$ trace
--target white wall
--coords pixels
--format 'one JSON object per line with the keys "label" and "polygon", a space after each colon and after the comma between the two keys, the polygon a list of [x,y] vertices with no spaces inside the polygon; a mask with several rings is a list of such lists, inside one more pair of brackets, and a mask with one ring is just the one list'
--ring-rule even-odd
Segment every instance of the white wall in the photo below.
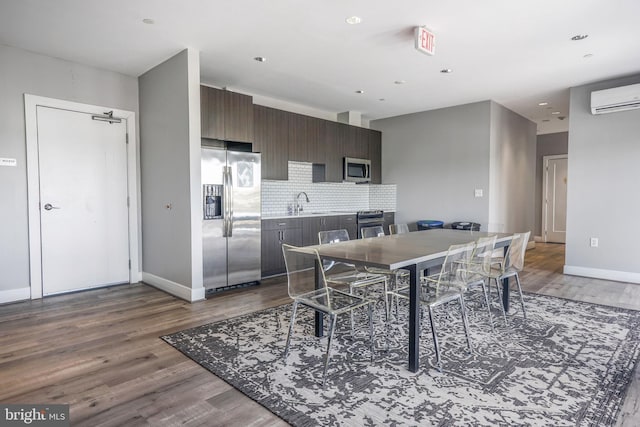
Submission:
{"label": "white wall", "polygon": [[192,301],[204,298],[204,289],[202,283],[202,233],[200,199],[200,146],[199,67],[197,52],[187,49],[155,67],[139,77],[140,96],[141,174],[142,197],[143,281],[163,289],[177,296]]}
{"label": "white wall", "polygon": [[534,216],[536,129],[535,123],[496,103],[491,101],[490,171],[489,212],[488,231],[511,232],[522,232],[533,231],[535,221]]}
{"label": "white wall", "polygon": [[[590,112],[590,91],[640,83],[640,74],[622,79],[612,80],[572,88],[570,92],[570,105],[568,181],[567,232],[565,273],[640,283],[640,228],[637,223],[640,216],[640,110],[613,113],[593,116]],[[591,248],[589,242],[591,237],[599,237],[599,247]]]}
{"label": "white wall", "polygon": [[[396,221],[408,223],[415,228],[416,220],[433,219],[448,222],[468,220],[481,223],[485,229],[489,218],[489,180],[490,158],[489,148],[491,103],[487,101],[477,103],[371,121],[371,128],[382,131],[382,182],[397,184],[397,202]],[[474,189],[484,189],[484,198],[474,198]]]}
{"label": "white wall", "polygon": [[0,44],[0,157],[17,159],[17,167],[0,167],[0,236],[0,302],[4,302],[3,292],[30,286],[29,269],[27,207],[27,191],[24,101],[23,97],[25,93],[95,105],[100,105],[132,111],[138,115],[138,83],[136,78],[14,48]]}

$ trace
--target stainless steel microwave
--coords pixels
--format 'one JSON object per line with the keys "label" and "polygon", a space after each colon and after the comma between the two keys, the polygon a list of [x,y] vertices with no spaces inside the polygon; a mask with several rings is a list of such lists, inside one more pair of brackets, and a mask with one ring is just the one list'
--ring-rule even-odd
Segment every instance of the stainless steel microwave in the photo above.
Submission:
{"label": "stainless steel microwave", "polygon": [[362,159],[346,157],[344,159],[344,181],[350,182],[365,183],[371,181],[371,161],[366,159]]}

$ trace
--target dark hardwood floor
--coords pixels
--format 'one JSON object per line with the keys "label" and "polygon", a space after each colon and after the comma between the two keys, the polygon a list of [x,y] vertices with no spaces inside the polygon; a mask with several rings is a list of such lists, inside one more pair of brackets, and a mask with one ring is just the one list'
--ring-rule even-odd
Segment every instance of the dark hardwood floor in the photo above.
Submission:
{"label": "dark hardwood floor", "polygon": [[[202,302],[190,304],[143,284],[125,285],[0,306],[0,403],[70,403],[72,425],[101,426],[145,425],[274,426],[286,424],[268,411],[160,340],[159,336],[202,324],[236,316],[288,302],[285,278],[266,279],[260,286],[225,292]],[[580,300],[640,310],[640,285],[574,277],[562,275],[564,245],[539,244],[527,253],[525,270],[521,276],[525,290]],[[640,425],[640,382],[636,372],[618,423],[624,426]]]}

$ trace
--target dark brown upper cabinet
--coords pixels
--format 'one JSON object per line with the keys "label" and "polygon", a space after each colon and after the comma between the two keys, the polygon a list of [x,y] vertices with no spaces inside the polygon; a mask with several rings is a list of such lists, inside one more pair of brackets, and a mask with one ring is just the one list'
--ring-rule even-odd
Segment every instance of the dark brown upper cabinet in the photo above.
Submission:
{"label": "dark brown upper cabinet", "polygon": [[253,136],[254,132],[253,125],[253,102],[251,96],[241,94],[229,91],[203,86],[201,86],[201,129],[202,137],[223,140],[241,142],[253,142]]}
{"label": "dark brown upper cabinet", "polygon": [[253,151],[262,153],[262,179],[284,180],[288,179],[289,126],[289,121],[290,113],[276,109],[259,105],[253,105],[254,123],[254,136]]}
{"label": "dark brown upper cabinet", "polygon": [[368,130],[369,152],[369,158],[371,161],[371,184],[381,184],[381,132],[374,130]]}
{"label": "dark brown upper cabinet", "polygon": [[342,182],[343,178],[343,153],[342,142],[338,138],[338,131],[339,123],[326,120],[321,120],[319,145],[322,155],[317,162],[325,164],[325,179],[329,182]]}
{"label": "dark brown upper cabinet", "polygon": [[289,117],[288,127],[289,129],[289,160],[305,162],[317,162],[320,150],[319,146],[320,128],[320,124],[321,120],[316,118],[304,115],[292,113],[288,113]]}

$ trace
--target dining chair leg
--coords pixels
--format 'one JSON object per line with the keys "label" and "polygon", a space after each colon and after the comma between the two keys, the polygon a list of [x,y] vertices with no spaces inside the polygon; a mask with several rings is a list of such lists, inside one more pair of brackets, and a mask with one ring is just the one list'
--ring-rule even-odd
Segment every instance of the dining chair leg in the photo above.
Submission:
{"label": "dining chair leg", "polygon": [[390,307],[389,304],[389,293],[388,295],[389,289],[390,281],[385,278],[383,284],[384,289],[383,290],[383,294],[385,310],[385,315],[387,320],[388,320]]}
{"label": "dining chair leg", "polygon": [[520,282],[518,274],[516,272],[515,277],[516,281],[519,292],[521,305],[522,305],[523,315],[524,319],[526,319],[526,314],[524,302],[521,285]]}
{"label": "dining chair leg", "polygon": [[464,329],[466,339],[469,353],[471,353],[472,352],[471,343],[469,332],[469,328],[468,323],[463,296],[460,293],[459,299],[461,316],[462,318]]}
{"label": "dining chair leg", "polygon": [[495,332],[492,316],[491,312],[491,308],[489,300],[489,296],[484,281],[481,284],[482,289],[487,307],[487,311],[490,325],[492,330],[490,331]]}
{"label": "dining chair leg", "polygon": [[326,382],[326,378],[330,356],[331,346],[336,323],[335,314],[331,314],[329,317],[329,329],[327,347],[324,366],[322,383],[323,389]]}
{"label": "dining chair leg", "polygon": [[290,343],[293,332],[294,327],[297,308],[298,302],[294,301],[292,308],[292,311],[290,323],[286,345],[285,349],[284,358],[286,361],[290,347]]}
{"label": "dining chair leg", "polygon": [[496,287],[498,295],[499,305],[502,311],[505,324],[507,326],[507,322],[506,311],[504,307],[502,295],[502,292],[500,288],[500,280],[497,278],[495,278]]}
{"label": "dining chair leg", "polygon": [[374,335],[373,322],[373,318],[372,314],[373,312],[372,308],[373,302],[370,302],[368,305],[369,330],[370,350],[371,358],[370,358],[372,363],[374,359]]}
{"label": "dining chair leg", "polygon": [[436,355],[436,366],[439,372],[442,372],[442,366],[441,362],[439,346],[437,337],[436,328],[433,310],[433,306],[429,306],[429,317],[434,343],[434,347]]}

